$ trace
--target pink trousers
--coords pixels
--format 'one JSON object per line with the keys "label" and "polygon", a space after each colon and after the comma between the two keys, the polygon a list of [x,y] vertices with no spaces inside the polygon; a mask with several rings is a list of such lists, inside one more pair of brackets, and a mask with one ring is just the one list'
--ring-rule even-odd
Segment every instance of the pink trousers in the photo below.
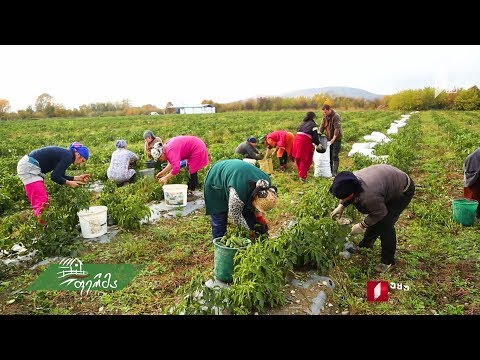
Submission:
{"label": "pink trousers", "polygon": [[311,159],[302,159],[296,158],[295,161],[297,166],[297,170],[299,178],[306,179],[308,175],[308,172],[313,162],[313,158]]}
{"label": "pink trousers", "polygon": [[46,208],[48,200],[48,196],[45,185],[43,180],[39,180],[28,184],[24,186],[27,196],[29,200],[35,216],[39,217],[44,208]]}

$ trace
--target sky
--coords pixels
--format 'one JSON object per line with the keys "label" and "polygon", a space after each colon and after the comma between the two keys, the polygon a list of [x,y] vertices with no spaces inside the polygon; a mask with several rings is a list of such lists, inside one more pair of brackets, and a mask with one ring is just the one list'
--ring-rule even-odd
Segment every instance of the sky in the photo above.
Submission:
{"label": "sky", "polygon": [[419,89],[430,86],[448,90],[458,87],[480,86],[480,46],[476,45],[387,45],[177,45],[0,45],[0,99],[9,100],[11,111],[25,109],[29,104],[34,108],[37,97],[44,93],[51,95],[54,103],[59,103],[70,109],[77,108],[81,105],[99,102],[120,102],[124,99],[129,99],[132,106],[153,105],[163,109],[168,101],[178,104],[199,103],[205,99],[220,103],[236,101],[258,96],[271,96],[302,89],[330,86],[343,86],[359,88],[378,94],[392,94],[405,89]]}

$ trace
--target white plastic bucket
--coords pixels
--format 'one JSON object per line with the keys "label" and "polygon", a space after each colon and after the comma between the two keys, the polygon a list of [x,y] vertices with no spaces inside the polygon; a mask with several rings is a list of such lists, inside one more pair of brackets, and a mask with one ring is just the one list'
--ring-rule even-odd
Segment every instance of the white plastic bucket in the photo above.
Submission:
{"label": "white plastic bucket", "polygon": [[90,238],[94,238],[103,235],[107,233],[107,206],[93,206],[88,209],[82,210],[77,213],[80,223],[82,235],[86,239]]}
{"label": "white plastic bucket", "polygon": [[181,184],[171,184],[169,185],[164,185],[163,187],[165,203],[166,207],[172,207],[187,206],[187,196],[188,186]]}
{"label": "white plastic bucket", "polygon": [[256,165],[256,159],[245,158],[242,160],[250,164],[255,165]]}
{"label": "white plastic bucket", "polygon": [[154,174],[155,170],[154,168],[146,168],[148,169],[143,169],[139,171],[140,178],[150,178],[154,179],[155,178]]}

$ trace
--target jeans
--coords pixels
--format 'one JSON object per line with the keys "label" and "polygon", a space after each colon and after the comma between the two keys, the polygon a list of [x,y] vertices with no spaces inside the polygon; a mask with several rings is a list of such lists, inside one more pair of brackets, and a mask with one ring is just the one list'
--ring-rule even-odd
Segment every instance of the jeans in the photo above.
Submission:
{"label": "jeans", "polygon": [[363,238],[358,247],[372,247],[375,240],[380,236],[381,242],[381,262],[387,265],[396,263],[394,259],[396,250],[396,232],[394,226],[400,215],[410,202],[415,192],[415,186],[412,179],[408,189],[402,194],[400,198],[393,202],[387,204],[388,213],[384,218],[375,224],[367,228]]}
{"label": "jeans", "polygon": [[[223,237],[227,230],[227,223],[228,217],[227,213],[219,213],[217,214],[211,214],[212,240],[216,238]],[[250,229],[253,229],[257,222],[255,214],[252,210],[243,209],[242,214],[246,221]]]}

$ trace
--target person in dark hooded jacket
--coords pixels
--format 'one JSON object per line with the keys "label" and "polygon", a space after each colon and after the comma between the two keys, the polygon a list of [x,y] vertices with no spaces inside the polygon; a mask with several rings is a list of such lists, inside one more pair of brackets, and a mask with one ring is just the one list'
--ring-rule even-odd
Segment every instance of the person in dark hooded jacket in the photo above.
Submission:
{"label": "person in dark hooded jacket", "polygon": [[409,175],[393,166],[385,164],[376,164],[354,172],[344,171],[337,174],[329,190],[335,197],[341,200],[339,205],[331,214],[332,218],[340,218],[345,208],[351,204],[359,211],[367,216],[363,221],[352,226],[351,235],[363,234],[363,238],[359,245],[347,250],[354,253],[363,248],[372,248],[375,240],[380,236],[381,242],[381,263],[374,268],[378,272],[385,272],[395,265],[396,233],[394,226],[400,215],[410,202],[415,192],[415,184]]}
{"label": "person in dark hooded jacket", "polygon": [[[472,153],[468,155],[465,161],[463,166],[464,176],[464,187],[463,194],[465,199],[475,200],[480,203],[480,146]],[[480,204],[477,208],[476,217],[480,219]]]}

